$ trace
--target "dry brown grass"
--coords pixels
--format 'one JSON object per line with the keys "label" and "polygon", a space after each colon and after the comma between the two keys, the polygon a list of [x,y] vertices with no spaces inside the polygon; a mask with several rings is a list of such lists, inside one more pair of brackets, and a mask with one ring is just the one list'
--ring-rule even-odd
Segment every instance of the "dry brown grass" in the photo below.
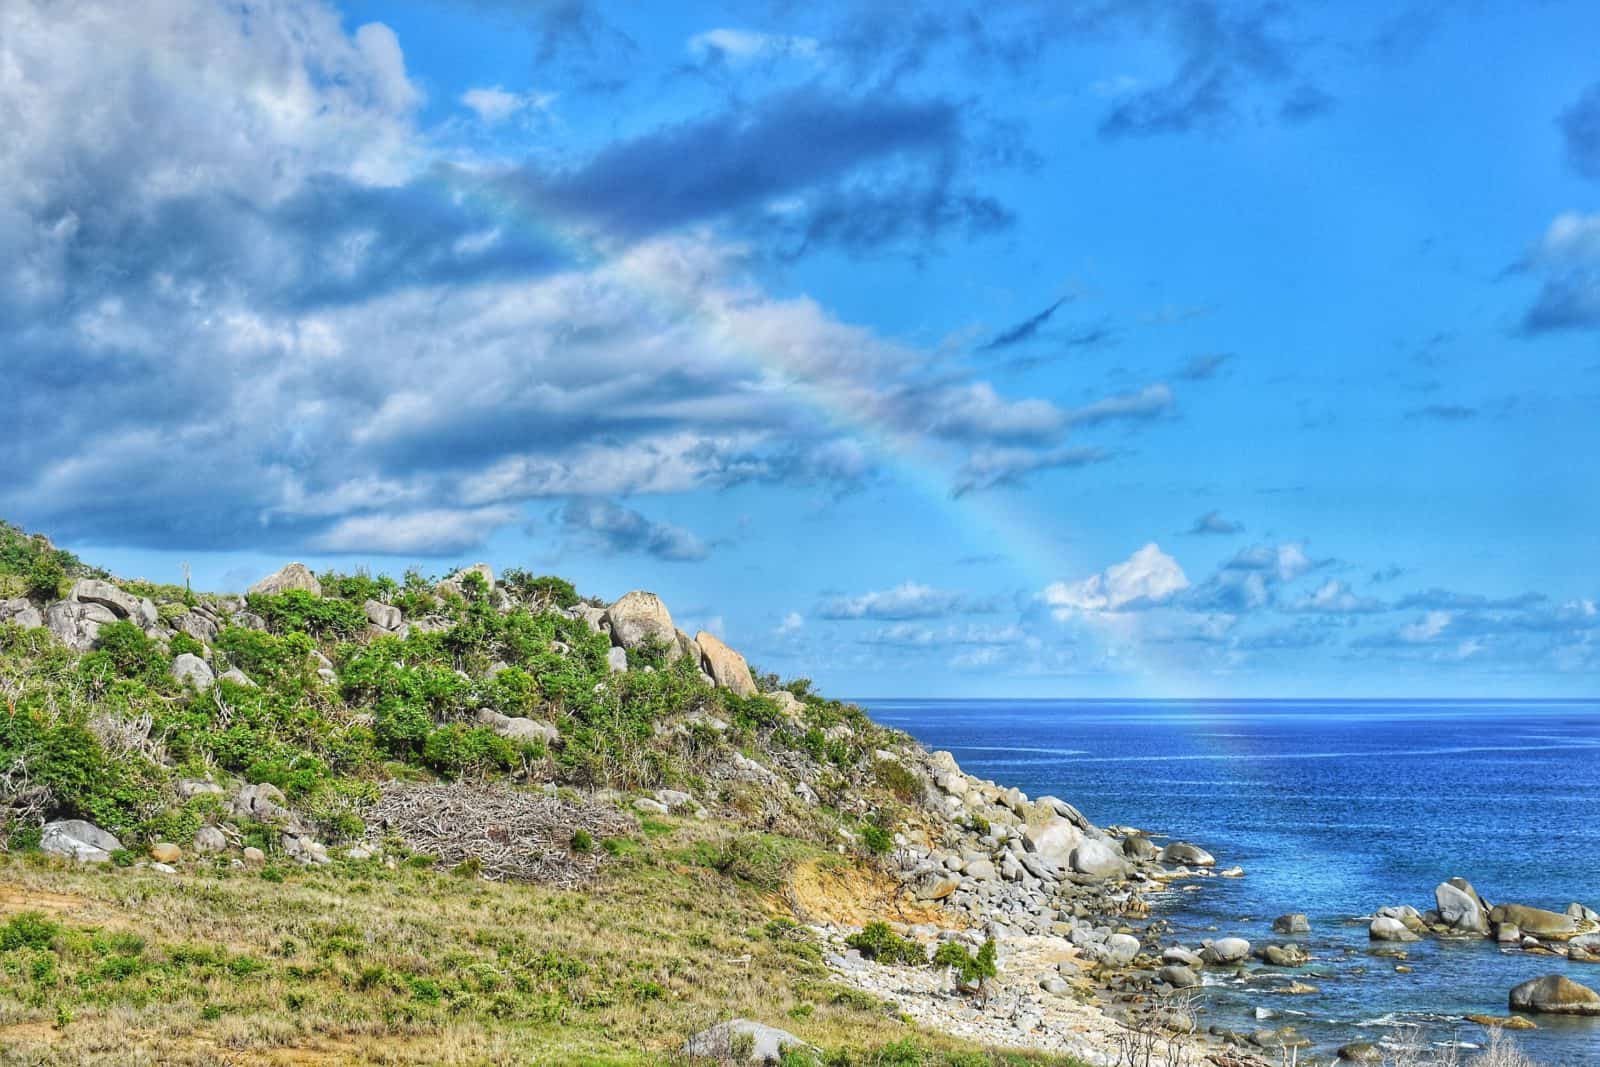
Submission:
{"label": "dry brown grass", "polygon": [[[595,885],[581,892],[483,880],[403,867],[391,873],[376,863],[287,871],[281,883],[244,871],[197,867],[173,876],[137,869],[85,868],[33,858],[0,857],[4,913],[41,912],[64,927],[54,949],[60,972],[44,982],[29,977],[30,951],[0,953],[0,1064],[630,1064],[672,1062],[688,1034],[735,1015],[783,1026],[826,1048],[871,1049],[915,1034],[880,1005],[831,983],[815,946],[767,931],[775,895],[693,863],[696,844],[720,831],[688,820],[653,841],[635,841],[628,856],[608,864]],[[808,900],[880,888],[875,879],[834,872],[832,860],[813,852],[801,866]],[[106,937],[133,931],[145,942],[134,974],[107,974],[119,950]],[[933,1035],[915,1035],[930,1050],[968,1047]]]}

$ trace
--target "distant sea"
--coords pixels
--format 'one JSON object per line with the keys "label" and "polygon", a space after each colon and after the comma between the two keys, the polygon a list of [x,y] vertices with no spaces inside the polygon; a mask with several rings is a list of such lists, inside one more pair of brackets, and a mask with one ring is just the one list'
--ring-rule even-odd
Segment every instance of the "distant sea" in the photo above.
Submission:
{"label": "distant sea", "polygon": [[[1483,1030],[1460,1020],[1465,1013],[1506,1014],[1508,989],[1529,978],[1558,972],[1600,990],[1600,966],[1500,949],[1492,942],[1424,941],[1406,946],[1413,973],[1395,973],[1395,961],[1369,955],[1366,927],[1351,920],[1392,903],[1433,908],[1433,887],[1450,876],[1465,876],[1490,903],[1517,902],[1558,910],[1575,900],[1600,910],[1600,701],[1510,702],[1444,700],[1172,702],[1171,701],[861,700],[877,720],[905,730],[933,749],[949,749],[967,773],[1070,801],[1099,825],[1122,824],[1193,841],[1213,852],[1220,867],[1243,865],[1245,879],[1214,879],[1157,907],[1185,943],[1235,934],[1259,943],[1278,939],[1269,923],[1283,912],[1305,912],[1313,933],[1298,938],[1316,957],[1297,977],[1321,988],[1317,995],[1274,995],[1268,983],[1224,981],[1204,989],[1205,1021],[1243,1029],[1295,1025],[1324,1049],[1349,1040],[1380,1040],[1397,1024],[1419,1024],[1433,1040],[1480,1042]],[[1538,1017],[1539,1030],[1515,1034],[1522,1050],[1547,1064],[1600,1064],[1600,1021]],[[1274,1014],[1258,1021],[1257,1007]]]}

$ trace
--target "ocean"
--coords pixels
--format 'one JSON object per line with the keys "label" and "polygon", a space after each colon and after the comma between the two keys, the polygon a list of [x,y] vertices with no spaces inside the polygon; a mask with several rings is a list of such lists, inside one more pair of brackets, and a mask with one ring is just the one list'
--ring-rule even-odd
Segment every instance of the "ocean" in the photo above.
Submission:
{"label": "ocean", "polygon": [[[1398,1026],[1417,1025],[1434,1041],[1482,1042],[1482,1029],[1461,1019],[1467,1013],[1507,1014],[1507,991],[1526,979],[1557,972],[1600,990],[1600,966],[1500,949],[1495,943],[1425,940],[1404,946],[1412,973],[1398,973],[1395,960],[1372,956],[1365,924],[1352,921],[1388,904],[1433,908],[1433,888],[1449,876],[1465,876],[1490,903],[1523,903],[1561,911],[1574,900],[1600,910],[1600,701],[1068,701],[877,699],[859,701],[878,721],[907,731],[932,749],[949,749],[967,773],[1070,801],[1099,825],[1128,825],[1200,844],[1216,856],[1219,869],[1241,864],[1247,877],[1206,881],[1204,892],[1178,894],[1155,912],[1173,923],[1172,936],[1193,947],[1202,937],[1242,936],[1256,943],[1290,940],[1270,932],[1272,918],[1291,911],[1308,914],[1313,933],[1294,938],[1311,949],[1315,960],[1296,976],[1320,989],[1314,995],[1274,995],[1268,982],[1217,981],[1203,989],[1204,1022],[1243,1030],[1293,1024],[1325,1050],[1351,1040],[1381,1040]],[[1538,1030],[1517,1033],[1518,1047],[1544,1064],[1600,1064],[1600,1019],[1567,1020],[1541,1015]]]}

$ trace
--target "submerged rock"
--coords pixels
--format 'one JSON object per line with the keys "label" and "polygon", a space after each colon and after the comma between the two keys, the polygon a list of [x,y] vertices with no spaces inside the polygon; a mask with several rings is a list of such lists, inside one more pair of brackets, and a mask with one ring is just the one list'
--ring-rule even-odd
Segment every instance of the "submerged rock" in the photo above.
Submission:
{"label": "submerged rock", "polygon": [[1273,921],[1272,928],[1274,932],[1282,934],[1301,934],[1310,932],[1310,926],[1306,915],[1299,913],[1290,913],[1278,917]]}
{"label": "submerged rock", "polygon": [[1567,939],[1579,933],[1579,923],[1572,916],[1529,906],[1514,904],[1502,904],[1490,909],[1489,918],[1496,923],[1512,923],[1524,934],[1546,939]]}

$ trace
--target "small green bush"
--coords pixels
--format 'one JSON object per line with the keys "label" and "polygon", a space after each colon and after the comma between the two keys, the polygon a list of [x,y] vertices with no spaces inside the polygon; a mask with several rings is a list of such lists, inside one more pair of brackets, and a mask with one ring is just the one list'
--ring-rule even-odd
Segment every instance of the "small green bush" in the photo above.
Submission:
{"label": "small green bush", "polygon": [[940,944],[936,950],[932,961],[935,966],[948,966],[954,969],[963,982],[978,982],[995,977],[997,972],[996,959],[996,942],[990,937],[974,956],[965,946],[955,941],[946,941]]}
{"label": "small green bush", "polygon": [[23,912],[15,915],[0,928],[0,953],[23,949],[49,949],[61,932],[61,926],[38,912]]}
{"label": "small green bush", "polygon": [[915,774],[897,760],[880,759],[876,761],[873,770],[874,776],[878,783],[890,791],[900,800],[908,803],[914,800],[920,792],[920,784]]}
{"label": "small green bush", "polygon": [[872,824],[865,824],[861,830],[861,838],[868,851],[876,855],[882,855],[888,853],[895,846],[892,832],[882,827]]}
{"label": "small green bush", "polygon": [[895,934],[885,922],[870,922],[859,932],[846,938],[847,945],[860,951],[863,957],[882,963],[924,964],[928,959],[921,945],[914,941]]}
{"label": "small green bush", "polygon": [[570,844],[571,851],[575,853],[588,853],[593,851],[595,844],[592,834],[587,829],[579,828],[573,833]]}
{"label": "small green bush", "polygon": [[346,600],[317,596],[308,591],[295,589],[275,594],[251,594],[247,599],[249,610],[265,619],[276,632],[303,632],[319,637],[349,638],[364,632],[368,624],[363,606]]}

